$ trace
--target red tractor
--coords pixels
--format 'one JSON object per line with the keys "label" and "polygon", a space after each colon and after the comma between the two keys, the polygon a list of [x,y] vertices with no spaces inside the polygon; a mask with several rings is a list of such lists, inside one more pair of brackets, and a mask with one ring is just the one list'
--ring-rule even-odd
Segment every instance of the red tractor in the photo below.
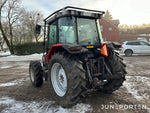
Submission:
{"label": "red tractor", "polygon": [[[43,84],[43,80],[48,81],[50,91],[52,96],[58,104],[64,107],[70,107],[74,105],[79,102],[79,101],[84,95],[88,91],[92,89],[93,90],[101,91],[105,93],[111,93],[119,88],[122,84],[125,79],[126,72],[125,68],[126,66],[123,62],[123,58],[120,57],[119,54],[114,51],[113,44],[109,43],[110,44],[103,43],[102,35],[101,34],[99,20],[105,12],[99,11],[86,9],[74,7],[67,6],[67,7],[61,9],[55,12],[49,16],[43,21],[45,22],[44,29],[44,50],[42,60],[42,66],[40,61],[31,61],[29,67],[29,73],[31,81],[34,87],[39,87]],[[40,30],[41,26],[37,26],[37,33],[40,33]]]}

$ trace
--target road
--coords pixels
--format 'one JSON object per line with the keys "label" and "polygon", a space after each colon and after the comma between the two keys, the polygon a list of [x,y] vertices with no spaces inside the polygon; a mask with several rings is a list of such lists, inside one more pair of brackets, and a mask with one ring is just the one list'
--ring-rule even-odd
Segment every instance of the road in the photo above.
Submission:
{"label": "road", "polygon": [[128,57],[122,56],[127,66],[127,73],[126,80],[121,88],[111,94],[106,94],[99,92],[89,92],[86,97],[82,99],[80,103],[71,108],[67,109],[63,108],[55,103],[52,99],[49,93],[49,89],[47,84],[45,81],[41,88],[35,88],[31,85],[28,72],[28,68],[30,60],[40,60],[42,55],[34,54],[36,55],[20,56],[16,56],[0,57],[0,112],[5,113],[18,113],[22,112],[37,113],[71,113],[111,113],[150,113],[150,60],[150,56],[146,55],[136,55],[132,57]]}

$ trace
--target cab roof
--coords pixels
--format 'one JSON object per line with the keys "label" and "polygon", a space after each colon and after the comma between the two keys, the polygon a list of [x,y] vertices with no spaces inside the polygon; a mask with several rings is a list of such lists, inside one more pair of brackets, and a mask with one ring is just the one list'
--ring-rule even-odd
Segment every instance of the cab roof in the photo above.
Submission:
{"label": "cab roof", "polygon": [[58,10],[50,15],[46,18],[45,17],[44,22],[49,23],[53,21],[58,18],[68,16],[75,16],[80,17],[91,18],[95,18],[96,19],[101,18],[101,16],[106,12],[103,11],[93,10],[81,8],[69,6],[67,6],[63,8],[59,10]]}

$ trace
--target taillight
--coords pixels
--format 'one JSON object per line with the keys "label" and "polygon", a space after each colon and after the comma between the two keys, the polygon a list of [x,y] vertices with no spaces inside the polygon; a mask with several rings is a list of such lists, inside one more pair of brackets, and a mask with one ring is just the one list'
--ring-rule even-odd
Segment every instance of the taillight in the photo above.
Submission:
{"label": "taillight", "polygon": [[121,48],[123,48],[122,44],[123,45],[122,43]]}
{"label": "taillight", "polygon": [[103,44],[100,48],[100,54],[106,57],[109,55],[108,48],[106,44]]}

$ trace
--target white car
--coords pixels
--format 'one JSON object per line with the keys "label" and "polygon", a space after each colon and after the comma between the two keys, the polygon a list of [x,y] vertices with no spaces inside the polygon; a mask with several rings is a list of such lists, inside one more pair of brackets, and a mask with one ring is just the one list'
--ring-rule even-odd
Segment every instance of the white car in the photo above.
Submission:
{"label": "white car", "polygon": [[122,47],[122,52],[127,56],[132,56],[132,54],[148,54],[146,53],[150,54],[150,44],[149,43],[144,41],[140,41],[136,40],[137,41],[126,41],[123,43],[121,49]]}

